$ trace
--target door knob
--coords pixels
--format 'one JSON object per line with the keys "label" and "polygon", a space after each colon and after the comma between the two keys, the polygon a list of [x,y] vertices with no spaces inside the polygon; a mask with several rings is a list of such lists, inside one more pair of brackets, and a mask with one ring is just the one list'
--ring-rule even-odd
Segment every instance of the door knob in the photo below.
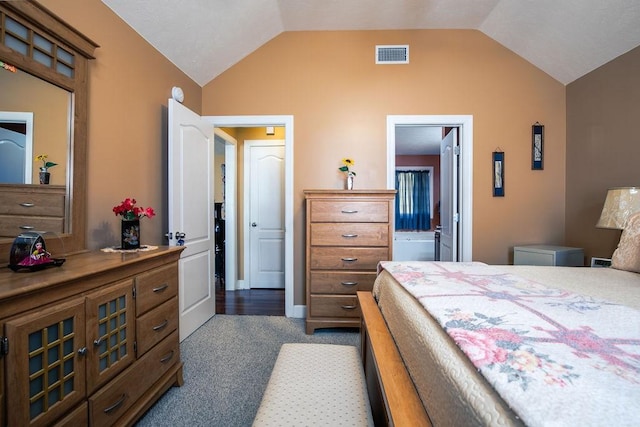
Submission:
{"label": "door knob", "polygon": [[251,227],[257,227],[257,223],[253,222],[251,223]]}

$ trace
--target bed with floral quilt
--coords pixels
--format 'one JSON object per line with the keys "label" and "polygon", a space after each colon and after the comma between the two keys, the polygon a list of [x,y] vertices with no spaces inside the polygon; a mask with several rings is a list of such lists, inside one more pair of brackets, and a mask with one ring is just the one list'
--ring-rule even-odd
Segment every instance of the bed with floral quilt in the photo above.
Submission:
{"label": "bed with floral quilt", "polygon": [[640,274],[612,268],[515,266],[493,266],[480,263],[412,262],[381,262],[373,296],[397,347],[409,375],[433,425],[539,426],[640,425]]}

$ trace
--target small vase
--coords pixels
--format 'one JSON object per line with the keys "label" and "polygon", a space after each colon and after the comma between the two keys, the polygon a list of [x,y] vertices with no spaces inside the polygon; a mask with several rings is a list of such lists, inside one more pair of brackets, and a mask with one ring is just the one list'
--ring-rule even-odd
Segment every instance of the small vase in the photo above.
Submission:
{"label": "small vase", "polygon": [[346,189],[349,190],[353,190],[354,178],[354,176],[352,175],[347,175],[346,180]]}
{"label": "small vase", "polygon": [[39,183],[41,184],[48,185],[50,181],[50,174],[47,170],[47,169],[42,167],[40,168],[39,177]]}
{"label": "small vase", "polygon": [[140,220],[138,219],[129,220],[123,219],[121,222],[121,249],[140,249]]}

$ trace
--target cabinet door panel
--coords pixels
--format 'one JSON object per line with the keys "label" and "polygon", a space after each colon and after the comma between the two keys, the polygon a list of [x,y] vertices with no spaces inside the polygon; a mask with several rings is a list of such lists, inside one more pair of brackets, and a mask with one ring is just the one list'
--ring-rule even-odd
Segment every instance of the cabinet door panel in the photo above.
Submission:
{"label": "cabinet door panel", "polygon": [[88,349],[87,368],[87,390],[89,394],[135,361],[134,349],[135,335],[135,310],[133,300],[133,279],[128,279],[110,286],[106,289],[94,292],[88,295],[86,302],[87,324],[87,345]]}
{"label": "cabinet door panel", "polygon": [[39,426],[50,425],[84,398],[86,394],[85,384],[85,357],[77,352],[86,344],[84,298],[77,298],[70,301],[49,306],[9,320],[5,324],[5,331],[10,343],[10,350],[6,360],[7,371],[13,373],[7,379],[7,407],[12,409],[7,412],[8,426]]}

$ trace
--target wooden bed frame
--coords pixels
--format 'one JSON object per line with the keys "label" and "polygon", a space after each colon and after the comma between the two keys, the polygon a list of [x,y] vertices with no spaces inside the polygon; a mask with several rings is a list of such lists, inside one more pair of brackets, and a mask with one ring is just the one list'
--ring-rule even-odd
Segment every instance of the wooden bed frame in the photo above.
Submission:
{"label": "wooden bed frame", "polygon": [[375,425],[402,426],[428,426],[432,425],[403,362],[393,339],[371,292],[358,291],[357,295],[362,315],[361,320],[362,358],[373,415]]}

